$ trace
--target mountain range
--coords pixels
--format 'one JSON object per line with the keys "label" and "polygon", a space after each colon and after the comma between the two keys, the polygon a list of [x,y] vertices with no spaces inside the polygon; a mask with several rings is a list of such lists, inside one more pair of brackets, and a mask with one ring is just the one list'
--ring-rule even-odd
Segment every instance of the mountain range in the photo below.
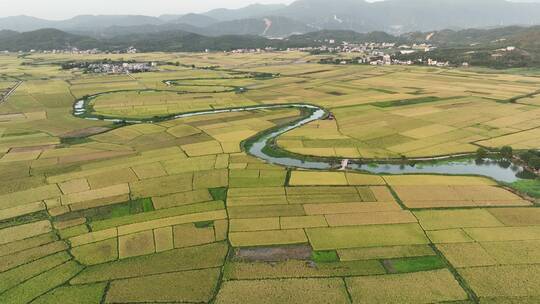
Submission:
{"label": "mountain range", "polygon": [[52,28],[79,35],[90,36],[96,38],[109,38],[120,35],[127,35],[136,33],[145,34],[174,31],[183,31],[206,36],[237,35],[255,35],[276,38],[322,30],[348,30],[360,32],[382,31],[397,35],[410,32],[449,29],[487,28],[514,25],[531,25],[540,24],[540,3],[534,2],[519,3],[502,0],[390,0],[375,2],[367,2],[363,0],[298,0],[288,5],[267,5],[255,4],[239,9],[216,9],[202,14],[164,15],[157,17],[137,15],[83,15],[60,21],[47,20],[26,16],[17,16],[0,18],[0,29],[24,32],[47,28]]}
{"label": "mountain range", "polygon": [[489,29],[446,30],[425,32],[412,32],[397,36],[379,31],[360,33],[349,30],[324,30],[292,35],[283,39],[270,39],[255,35],[230,35],[208,36],[180,30],[159,31],[146,28],[126,34],[98,38],[90,36],[70,33],[55,29],[43,29],[21,33],[9,30],[0,30],[0,50],[19,51],[65,49],[69,48],[90,49],[96,48],[109,51],[124,50],[130,47],[134,47],[141,51],[203,51],[207,49],[214,51],[224,51],[243,48],[260,48],[271,47],[280,49],[300,47],[316,47],[324,45],[340,45],[344,42],[354,43],[375,42],[386,42],[400,44],[428,43],[439,48],[482,49],[493,49],[510,46],[514,46],[526,51],[540,54],[540,26],[525,27],[511,26]]}

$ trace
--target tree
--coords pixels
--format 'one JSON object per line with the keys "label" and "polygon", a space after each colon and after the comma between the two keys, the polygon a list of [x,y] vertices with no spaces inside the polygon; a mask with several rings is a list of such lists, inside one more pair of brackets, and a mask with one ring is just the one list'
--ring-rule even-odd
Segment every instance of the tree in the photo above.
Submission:
{"label": "tree", "polygon": [[535,155],[529,151],[525,151],[527,152],[523,152],[519,155],[520,159],[526,163],[528,163]]}
{"label": "tree", "polygon": [[488,152],[484,147],[483,149],[482,147],[478,149],[476,153],[476,158],[478,159],[482,159],[487,158],[488,154]]}
{"label": "tree", "polygon": [[538,156],[533,156],[528,163],[528,165],[536,170],[540,170],[540,157]]}
{"label": "tree", "polygon": [[512,159],[513,157],[513,148],[510,146],[504,146],[500,151],[500,155],[505,159]]}

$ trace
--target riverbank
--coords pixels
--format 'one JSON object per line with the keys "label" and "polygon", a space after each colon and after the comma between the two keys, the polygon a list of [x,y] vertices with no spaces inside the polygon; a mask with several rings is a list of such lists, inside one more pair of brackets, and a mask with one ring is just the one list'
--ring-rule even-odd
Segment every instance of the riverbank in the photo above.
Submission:
{"label": "riverbank", "polygon": [[[106,93],[101,93],[86,98],[77,102],[74,106],[74,115],[83,119],[110,121],[119,124],[155,123],[175,119],[197,116],[248,111],[291,108],[301,109],[301,118],[284,126],[279,126],[262,132],[243,142],[242,147],[247,153],[267,162],[291,168],[322,170],[333,170],[338,168],[343,158],[333,157],[318,157],[295,154],[280,148],[276,143],[276,139],[280,136],[304,125],[327,117],[329,112],[321,107],[309,104],[284,104],[255,106],[199,111],[161,116],[137,120],[132,120],[120,117],[97,115],[93,113],[93,109],[90,102],[95,97]],[[525,171],[523,167],[515,164],[503,165],[499,162],[494,160],[487,160],[483,162],[476,162],[473,154],[456,154],[452,155],[406,159],[389,159],[381,160],[359,159],[350,159],[347,170],[376,174],[437,174],[452,175],[485,176],[502,183],[509,184],[523,180],[519,177]]]}

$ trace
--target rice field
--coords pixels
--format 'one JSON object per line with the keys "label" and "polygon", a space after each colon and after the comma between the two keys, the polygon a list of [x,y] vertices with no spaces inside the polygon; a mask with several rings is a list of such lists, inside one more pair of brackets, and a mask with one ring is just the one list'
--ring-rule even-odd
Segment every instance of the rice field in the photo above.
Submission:
{"label": "rice field", "polygon": [[[0,55],[0,74],[25,80],[8,101],[0,106],[0,303],[424,303],[537,303],[540,299],[536,286],[540,261],[540,210],[536,201],[489,179],[475,176],[377,175],[340,171],[310,171],[272,165],[246,154],[241,143],[258,133],[300,119],[302,112],[291,108],[214,114],[134,125],[79,119],[71,115],[74,100],[100,93],[93,101],[93,108],[99,114],[143,118],[191,111],[264,104],[304,102],[326,107],[336,118],[313,123],[283,135],[277,143],[292,152],[308,155],[375,158],[425,156],[475,151],[479,146],[494,147],[510,143],[517,148],[538,148],[535,137],[539,111],[531,99],[509,104],[506,100],[535,91],[538,79],[501,73],[479,74],[469,71],[395,67],[331,66],[297,62],[317,59],[302,53],[286,52],[263,54],[130,54],[132,60],[173,62],[204,67],[219,65],[220,69],[202,69],[163,64],[160,72],[132,75],[97,75],[61,70],[53,62],[72,60],[96,60],[96,55],[35,54],[24,59]],[[237,77],[255,72],[281,75],[267,79]],[[242,95],[226,90],[231,86],[248,88]],[[21,65],[22,60],[42,63]],[[210,85],[216,92],[201,91]],[[168,87],[166,80],[174,80],[176,84]]]}

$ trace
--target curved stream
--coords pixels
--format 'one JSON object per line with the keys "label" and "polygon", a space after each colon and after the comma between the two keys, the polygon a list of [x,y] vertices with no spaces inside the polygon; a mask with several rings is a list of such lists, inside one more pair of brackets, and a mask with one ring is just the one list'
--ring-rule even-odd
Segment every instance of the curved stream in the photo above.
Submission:
{"label": "curved stream", "polygon": [[[286,104],[258,106],[204,111],[159,117],[152,120],[127,120],[115,117],[106,117],[88,113],[92,96],[85,100],[77,101],[74,106],[74,115],[78,117],[93,120],[100,120],[116,122],[139,123],[145,123],[205,115],[269,109],[290,108],[296,108],[309,112],[308,116],[289,125],[278,127],[257,135],[246,142],[245,147],[248,153],[267,162],[283,166],[307,169],[328,170],[340,168],[336,162],[336,158],[327,158],[323,157],[309,158],[289,153],[279,153],[285,151],[275,146],[275,140],[281,135],[311,122],[324,118],[328,113],[322,108],[317,106],[305,104]],[[441,161],[452,157],[434,157],[420,160],[415,165],[376,162],[362,164],[352,159],[346,170],[350,170],[380,174],[434,174],[457,175],[476,175],[489,177],[500,182],[510,183],[520,180],[521,176],[525,176],[523,167],[514,164],[504,163],[494,160],[487,160],[479,162],[471,158],[465,158],[457,160],[451,160]]]}

